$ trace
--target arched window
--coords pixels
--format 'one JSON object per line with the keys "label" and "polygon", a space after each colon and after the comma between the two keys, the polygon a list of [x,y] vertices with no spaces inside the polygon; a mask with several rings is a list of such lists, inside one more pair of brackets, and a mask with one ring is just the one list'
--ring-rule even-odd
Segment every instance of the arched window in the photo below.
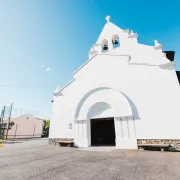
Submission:
{"label": "arched window", "polygon": [[102,44],[102,52],[107,52],[109,50],[108,46],[108,42],[105,38],[105,40],[103,40],[101,44]]}
{"label": "arched window", "polygon": [[120,46],[119,36],[117,35],[113,35],[112,38],[112,43],[114,48],[116,48]]}

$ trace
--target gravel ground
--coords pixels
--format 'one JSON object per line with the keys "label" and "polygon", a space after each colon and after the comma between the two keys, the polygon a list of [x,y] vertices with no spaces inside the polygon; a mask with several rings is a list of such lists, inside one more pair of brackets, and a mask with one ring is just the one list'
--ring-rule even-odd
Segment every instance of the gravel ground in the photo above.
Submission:
{"label": "gravel ground", "polygon": [[0,148],[0,180],[71,180],[155,180],[153,179],[162,180],[180,180],[180,153],[166,152],[130,151],[125,151],[119,150],[98,152],[94,151],[83,151],[75,148],[57,147],[52,147],[47,144],[47,139],[40,139],[38,140],[32,140],[14,144],[6,144],[4,148]]}

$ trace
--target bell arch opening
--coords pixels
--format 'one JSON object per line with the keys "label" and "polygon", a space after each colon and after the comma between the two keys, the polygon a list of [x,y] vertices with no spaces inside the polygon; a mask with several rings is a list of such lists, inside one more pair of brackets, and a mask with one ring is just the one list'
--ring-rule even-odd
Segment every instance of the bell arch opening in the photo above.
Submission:
{"label": "bell arch opening", "polygon": [[113,48],[116,48],[120,46],[120,40],[118,35],[116,34],[112,36],[112,40]]}
{"label": "bell arch opening", "polygon": [[101,44],[102,48],[102,52],[108,52],[109,51],[108,42],[106,39],[104,39]]}

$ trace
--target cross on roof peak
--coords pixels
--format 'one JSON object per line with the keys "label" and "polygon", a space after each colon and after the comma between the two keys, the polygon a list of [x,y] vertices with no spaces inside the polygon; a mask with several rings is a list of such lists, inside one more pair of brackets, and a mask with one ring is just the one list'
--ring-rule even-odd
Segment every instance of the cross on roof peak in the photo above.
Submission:
{"label": "cross on roof peak", "polygon": [[106,22],[110,22],[110,16],[106,16],[106,18],[104,18],[108,21]]}

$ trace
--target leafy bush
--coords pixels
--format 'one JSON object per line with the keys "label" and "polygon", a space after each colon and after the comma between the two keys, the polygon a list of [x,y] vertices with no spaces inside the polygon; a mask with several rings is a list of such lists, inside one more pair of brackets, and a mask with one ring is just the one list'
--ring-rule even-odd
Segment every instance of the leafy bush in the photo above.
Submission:
{"label": "leafy bush", "polygon": [[13,126],[15,125],[14,121],[10,121],[9,124],[8,130],[10,130],[12,127]]}
{"label": "leafy bush", "polygon": [[50,120],[44,120],[43,123],[44,121],[43,130],[43,135],[44,137],[48,137],[49,135],[49,134]]}

